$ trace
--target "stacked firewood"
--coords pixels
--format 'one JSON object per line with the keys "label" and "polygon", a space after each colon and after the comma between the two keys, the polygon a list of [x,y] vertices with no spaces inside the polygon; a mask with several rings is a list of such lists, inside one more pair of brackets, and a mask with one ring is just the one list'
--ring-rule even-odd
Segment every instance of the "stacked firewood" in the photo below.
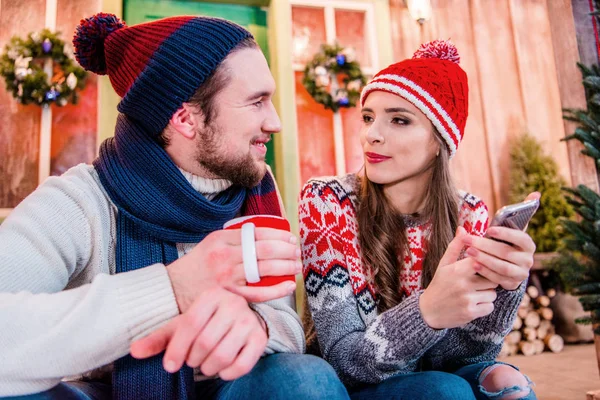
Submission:
{"label": "stacked firewood", "polygon": [[527,287],[526,292],[520,305],[513,325],[513,329],[506,337],[503,344],[500,356],[506,356],[521,353],[528,356],[539,354],[546,350],[556,353],[562,351],[564,344],[562,337],[556,334],[554,325],[552,324],[553,312],[550,306],[551,298],[555,296],[557,292],[553,289],[549,289],[544,295],[537,286],[532,285]]}

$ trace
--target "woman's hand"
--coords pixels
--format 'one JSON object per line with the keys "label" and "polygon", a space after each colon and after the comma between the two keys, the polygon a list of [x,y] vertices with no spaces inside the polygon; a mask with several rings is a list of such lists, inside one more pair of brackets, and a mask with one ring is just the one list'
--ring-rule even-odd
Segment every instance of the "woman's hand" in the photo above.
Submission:
{"label": "woman's hand", "polygon": [[421,295],[419,304],[421,313],[424,320],[429,326],[435,329],[454,328],[465,324],[475,319],[490,314],[494,309],[493,303],[496,298],[496,290],[497,284],[477,274],[475,267],[476,263],[473,259],[467,258],[456,262],[464,246],[464,240],[469,237],[463,227],[459,227],[455,237],[448,247],[442,259],[430,284]]}
{"label": "woman's hand", "polygon": [[[485,237],[469,236],[463,240],[468,247],[466,255],[477,263],[476,268],[479,274],[507,290],[515,290],[529,275],[530,270],[533,265],[533,257],[536,247],[534,242],[527,233],[514,229],[503,227],[489,227]],[[539,198],[540,194],[536,192],[529,195],[526,200]],[[493,240],[492,238],[513,244],[511,245]]]}

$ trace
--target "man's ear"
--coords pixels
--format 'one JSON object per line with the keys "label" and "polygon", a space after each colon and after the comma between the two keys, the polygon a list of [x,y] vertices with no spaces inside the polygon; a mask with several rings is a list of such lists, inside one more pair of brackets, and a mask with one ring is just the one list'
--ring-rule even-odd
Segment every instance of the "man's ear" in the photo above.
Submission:
{"label": "man's ear", "polygon": [[202,117],[202,113],[189,104],[185,102],[172,116],[169,122],[169,124],[174,131],[180,134],[187,139],[193,139],[199,130]]}

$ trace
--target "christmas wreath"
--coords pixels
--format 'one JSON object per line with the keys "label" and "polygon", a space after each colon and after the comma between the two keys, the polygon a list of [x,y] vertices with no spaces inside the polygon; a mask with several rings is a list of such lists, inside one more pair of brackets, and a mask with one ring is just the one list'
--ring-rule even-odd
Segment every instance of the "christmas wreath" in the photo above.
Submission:
{"label": "christmas wreath", "polygon": [[303,84],[312,97],[326,108],[337,112],[340,107],[354,107],[359,99],[362,88],[366,83],[366,78],[361,71],[359,63],[355,59],[355,51],[351,48],[344,48],[337,44],[331,45],[323,44],[321,49],[307,65],[304,71]]}
{"label": "christmas wreath", "polygon": [[[46,105],[53,103],[64,107],[70,100],[74,105],[77,101],[77,90],[84,89],[86,71],[74,62],[71,47],[61,40],[56,33],[45,29],[40,32],[29,33],[26,38],[14,37],[10,40],[0,58],[0,74],[5,80],[7,89],[21,104],[29,104]],[[44,62],[49,59],[52,61],[53,74],[50,78],[44,70]]]}

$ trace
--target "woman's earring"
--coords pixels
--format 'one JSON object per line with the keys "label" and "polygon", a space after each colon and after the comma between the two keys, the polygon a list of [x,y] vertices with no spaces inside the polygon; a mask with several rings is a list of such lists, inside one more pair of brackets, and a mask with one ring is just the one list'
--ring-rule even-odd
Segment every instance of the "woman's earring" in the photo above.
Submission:
{"label": "woman's earring", "polygon": [[436,155],[436,157],[438,157],[440,153],[439,149]]}

